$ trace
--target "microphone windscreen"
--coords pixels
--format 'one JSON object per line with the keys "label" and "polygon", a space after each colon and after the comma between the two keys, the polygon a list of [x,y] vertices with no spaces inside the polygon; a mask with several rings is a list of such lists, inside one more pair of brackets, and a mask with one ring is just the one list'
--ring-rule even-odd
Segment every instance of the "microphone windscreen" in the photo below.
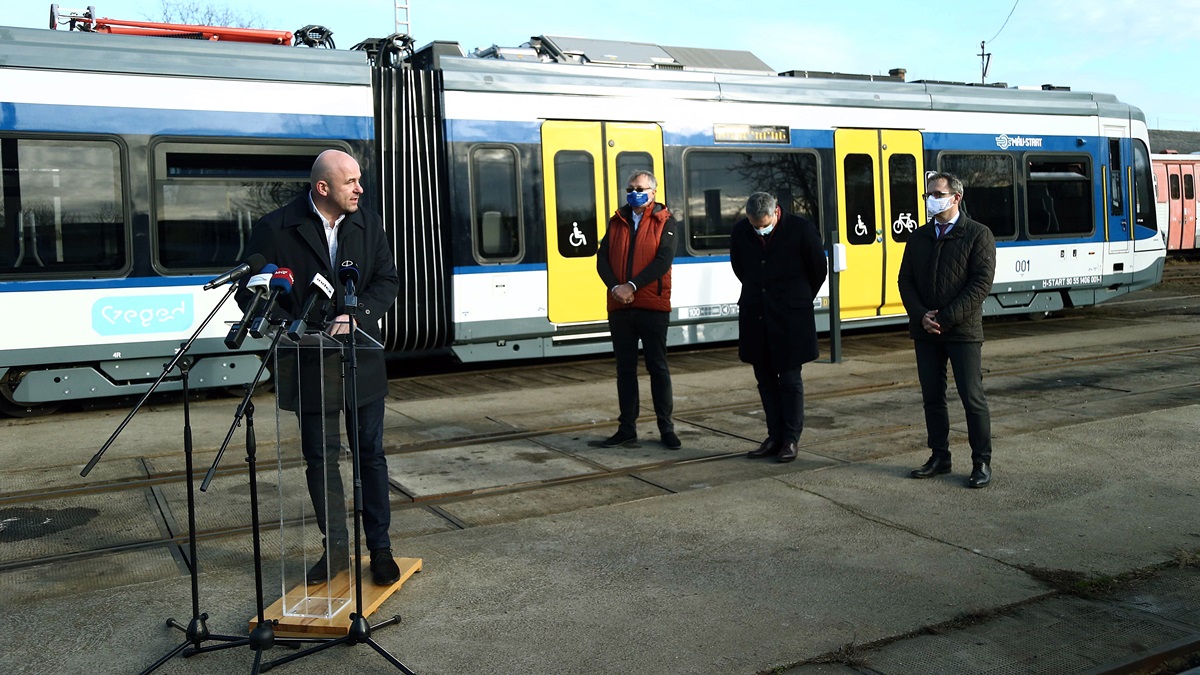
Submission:
{"label": "microphone windscreen", "polygon": [[258,253],[253,253],[245,259],[244,263],[249,266],[251,275],[261,273],[268,264],[264,256]]}
{"label": "microphone windscreen", "polygon": [[290,269],[282,268],[273,273],[270,283],[271,289],[278,289],[284,294],[290,293],[294,280],[294,276]]}
{"label": "microphone windscreen", "polygon": [[316,287],[328,298],[332,298],[334,295],[334,288],[322,274],[318,273],[314,275],[311,285]]}
{"label": "microphone windscreen", "polygon": [[352,261],[343,261],[338,272],[338,278],[341,283],[353,282],[357,283],[359,279],[359,270]]}

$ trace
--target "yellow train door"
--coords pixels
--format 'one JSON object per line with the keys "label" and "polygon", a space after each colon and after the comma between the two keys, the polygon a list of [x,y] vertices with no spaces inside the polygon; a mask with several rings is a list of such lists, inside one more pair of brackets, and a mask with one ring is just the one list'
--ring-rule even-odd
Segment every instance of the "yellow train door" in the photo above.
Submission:
{"label": "yellow train door", "polygon": [[847,268],[841,279],[840,296],[842,320],[904,314],[898,291],[897,279],[905,242],[913,231],[926,220],[921,194],[925,191],[921,132],[900,130],[840,129],[835,131],[836,174],[838,196],[838,217],[841,241],[845,244]]}
{"label": "yellow train door", "polygon": [[647,169],[658,179],[658,201],[664,201],[662,130],[657,124],[550,120],[542,124],[543,185],[546,227],[548,318],[554,324],[586,323],[606,320],[606,291],[596,272],[596,253],[610,216],[625,200],[626,179],[634,170]]}

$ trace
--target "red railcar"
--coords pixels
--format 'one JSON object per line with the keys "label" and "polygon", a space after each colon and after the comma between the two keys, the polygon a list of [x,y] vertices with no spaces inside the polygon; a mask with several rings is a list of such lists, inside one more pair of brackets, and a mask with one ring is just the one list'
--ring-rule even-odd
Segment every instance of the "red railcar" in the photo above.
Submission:
{"label": "red railcar", "polygon": [[1200,154],[1186,155],[1169,153],[1152,155],[1152,164],[1155,177],[1156,202],[1159,227],[1167,244],[1168,252],[1191,252],[1200,248],[1200,233],[1198,229],[1197,212],[1200,207],[1197,191],[1197,182],[1200,178]]}

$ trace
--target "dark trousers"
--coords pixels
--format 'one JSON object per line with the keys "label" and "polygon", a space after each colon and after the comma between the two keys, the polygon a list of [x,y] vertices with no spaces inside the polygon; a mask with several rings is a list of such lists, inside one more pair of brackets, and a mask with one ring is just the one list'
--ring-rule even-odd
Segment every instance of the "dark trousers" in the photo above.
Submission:
{"label": "dark trousers", "polygon": [[947,381],[947,360],[953,369],[957,390],[965,411],[973,462],[991,462],[991,436],[989,407],[983,388],[981,354],[982,342],[938,342],[914,340],[918,374],[921,386],[929,446],[935,456],[949,458],[949,420],[946,397]]}
{"label": "dark trousers", "polygon": [[804,426],[804,390],[802,378],[802,366],[778,371],[772,364],[767,350],[767,360],[753,365],[755,375],[767,425],[768,437],[784,444],[798,442]]}
{"label": "dark trousers", "polygon": [[[302,452],[306,462],[306,476],[310,497],[317,516],[318,526],[331,548],[348,547],[346,500],[339,463],[341,429],[338,411],[324,414],[300,414]],[[363,528],[368,550],[390,548],[390,510],[388,472],[382,445],[384,400],[380,399],[358,408],[358,429],[350,429],[347,421],[347,432],[351,448],[358,448],[363,498]]]}
{"label": "dark trousers", "polygon": [[640,405],[638,379],[638,343],[640,339],[644,353],[646,369],[650,377],[652,399],[660,434],[674,431],[673,415],[673,392],[667,359],[666,344],[669,313],[635,308],[609,312],[609,325],[616,364],[619,407],[619,430],[635,434]]}

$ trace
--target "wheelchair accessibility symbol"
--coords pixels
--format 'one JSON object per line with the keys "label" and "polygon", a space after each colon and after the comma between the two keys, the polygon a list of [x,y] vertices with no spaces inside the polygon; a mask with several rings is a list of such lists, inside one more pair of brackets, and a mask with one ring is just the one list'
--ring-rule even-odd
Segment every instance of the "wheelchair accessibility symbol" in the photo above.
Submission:
{"label": "wheelchair accessibility symbol", "polygon": [[857,236],[862,237],[868,235],[868,229],[866,225],[862,220],[861,215],[857,215],[857,221],[854,226],[854,232]]}
{"label": "wheelchair accessibility symbol", "polygon": [[573,225],[573,230],[569,238],[570,245],[577,248],[585,245],[587,242],[585,235],[579,230],[578,223],[574,221]]}

